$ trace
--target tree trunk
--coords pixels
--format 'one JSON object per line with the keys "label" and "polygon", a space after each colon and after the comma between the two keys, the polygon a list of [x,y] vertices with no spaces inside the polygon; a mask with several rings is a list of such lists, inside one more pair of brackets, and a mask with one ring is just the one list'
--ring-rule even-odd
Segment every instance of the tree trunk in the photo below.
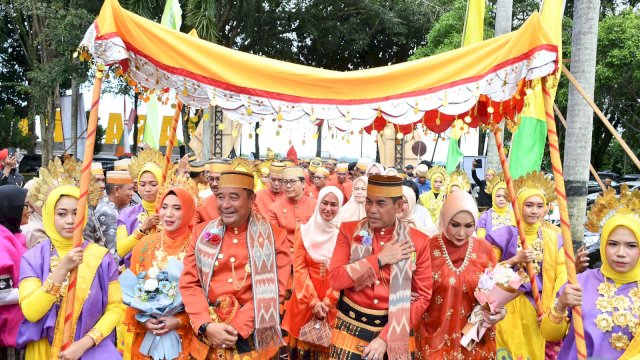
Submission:
{"label": "tree trunk", "polygon": [[[581,246],[584,234],[583,224],[586,220],[586,206],[587,184],[589,177],[589,169],[592,141],[593,119],[593,112],[588,104],[574,87],[570,85],[569,90],[567,117],[567,130],[565,138],[564,167],[565,183],[574,245]],[[593,98],[595,83],[595,70],[600,0],[577,0],[574,5],[571,60],[571,72],[590,98]]]}
{"label": "tree trunk", "polygon": [[73,154],[76,158],[81,159],[83,158],[84,154],[78,154],[78,133],[77,129],[78,109],[78,105],[79,85],[77,79],[74,77],[72,77],[71,82],[71,91],[72,89],[71,99],[71,148],[66,150],[67,152]]}
{"label": "tree trunk", "polygon": [[[510,32],[512,28],[513,4],[513,0],[497,0],[496,7],[495,32],[496,37]],[[495,138],[492,136],[486,136],[487,144],[487,168],[497,170],[500,168],[500,163],[499,156],[497,151]],[[500,122],[500,128],[504,130],[504,122]],[[500,136],[503,136],[503,131],[500,131]]]}
{"label": "tree trunk", "polygon": [[46,167],[51,159],[54,157],[53,151],[54,145],[55,116],[56,112],[56,95],[58,90],[56,85],[55,90],[49,93],[46,99],[46,114],[43,116],[47,121],[41,121],[42,147],[42,166]]}

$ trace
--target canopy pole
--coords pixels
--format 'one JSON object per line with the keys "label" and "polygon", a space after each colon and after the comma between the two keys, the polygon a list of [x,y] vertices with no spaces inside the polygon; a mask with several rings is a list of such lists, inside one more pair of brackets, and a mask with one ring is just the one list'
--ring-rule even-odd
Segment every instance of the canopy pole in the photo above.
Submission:
{"label": "canopy pole", "polygon": [[[91,165],[93,158],[95,140],[98,118],[98,111],[102,84],[103,72],[105,68],[103,64],[98,64],[95,75],[90,113],[87,129],[87,135],[80,181],[80,195],[78,201],[76,221],[74,228],[73,239],[73,247],[81,247],[83,240],[83,230],[87,214],[88,202],[88,192],[91,179]],[[77,267],[70,272],[67,293],[66,306],[62,342],[62,350],[66,350],[73,342],[72,322],[77,282]]]}
{"label": "canopy pole", "polygon": [[163,184],[166,183],[169,168],[172,162],[171,158],[176,137],[177,127],[181,112],[183,107],[183,103],[178,99],[174,113],[170,132],[169,136],[169,140],[167,144],[165,156],[165,161],[162,174],[163,178]]}
{"label": "canopy pole", "polygon": [[[606,189],[600,177],[597,173],[595,169],[591,163],[590,166],[589,164],[591,173],[594,177],[601,188],[602,191],[605,191]],[[554,106],[554,112],[561,122],[566,129],[567,127],[566,121],[560,110],[554,102],[553,108]]]}
{"label": "canopy pole", "polygon": [[634,163],[639,170],[640,168],[640,161],[620,135],[615,129],[595,103],[589,97],[581,86],[578,82],[564,65],[564,64],[561,65],[562,71],[569,80],[578,91],[600,119],[608,130],[609,130],[620,144],[621,146]]}
{"label": "canopy pole", "polygon": [[[526,243],[524,229],[522,222],[522,217],[517,204],[515,191],[504,149],[504,146],[502,138],[499,133],[500,129],[497,125],[493,131],[499,158],[503,172],[505,181],[507,185],[507,189],[512,206],[518,230],[520,244],[523,250],[527,250],[528,246]],[[527,262],[526,267],[530,282],[536,310],[537,318],[541,318],[543,314],[541,301],[539,292],[539,288],[537,283],[532,262]]]}
{"label": "canopy pole", "polygon": [[[561,233],[563,240],[563,245],[566,261],[566,266],[569,284],[577,284],[577,276],[575,266],[574,250],[570,228],[568,208],[564,180],[562,163],[560,158],[560,154],[556,126],[552,108],[553,108],[553,97],[547,85],[553,79],[549,77],[545,77],[542,84],[543,90],[546,119],[548,130],[548,137],[550,154],[558,203],[560,210],[560,221]],[[586,359],[587,355],[584,332],[582,310],[580,306],[576,306],[572,308],[572,319],[574,327],[577,353],[578,353],[578,359]]]}

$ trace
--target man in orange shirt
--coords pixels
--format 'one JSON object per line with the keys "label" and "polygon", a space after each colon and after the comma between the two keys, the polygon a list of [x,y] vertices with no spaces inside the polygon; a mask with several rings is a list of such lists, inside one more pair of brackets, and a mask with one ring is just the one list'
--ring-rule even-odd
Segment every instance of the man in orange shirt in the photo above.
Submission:
{"label": "man in orange shirt", "polygon": [[267,188],[256,192],[256,199],[255,203],[258,211],[263,217],[268,218],[268,207],[285,196],[282,183],[283,177],[283,172],[285,168],[285,164],[283,163],[275,162],[270,165],[269,178]]}
{"label": "man in orange shirt", "polygon": [[348,163],[341,163],[336,165],[336,181],[335,181],[329,185],[338,187],[344,196],[343,203],[344,204],[350,199],[353,186],[353,182],[348,179],[349,172],[348,169]]}
{"label": "man in orange shirt", "polygon": [[304,195],[304,178],[303,169],[299,167],[293,167],[291,168],[286,168],[283,173],[283,184],[286,197],[272,204],[268,209],[269,221],[272,225],[280,227],[287,231],[287,238],[289,242],[289,248],[293,251],[294,243],[294,236],[296,227],[307,222],[314,212],[317,200]]}
{"label": "man in orange shirt", "polygon": [[329,172],[329,182],[333,182],[337,180],[336,175],[336,167],[338,163],[336,159],[332,158],[331,158],[329,159],[328,159],[325,165],[325,167]]}
{"label": "man in orange shirt", "polygon": [[224,160],[213,160],[208,163],[208,173],[207,178],[212,194],[202,200],[201,206],[196,209],[196,224],[213,220],[219,216],[217,209],[216,195],[218,193],[220,176],[223,171],[230,170],[232,169],[232,165]]}
{"label": "man in orange shirt", "polygon": [[432,273],[428,236],[396,219],[404,204],[402,196],[402,179],[394,176],[373,175],[368,178],[366,209],[367,218],[359,221],[341,223],[330,266],[330,282],[333,289],[342,293],[338,305],[338,313],[334,327],[330,355],[331,359],[346,359],[354,357],[366,359],[381,360],[387,355],[389,359],[409,359],[411,351],[415,351],[415,344],[410,332],[422,317],[430,302],[432,289]]}
{"label": "man in orange shirt", "polygon": [[308,191],[310,191],[314,185],[313,181],[313,177],[318,168],[322,168],[322,163],[319,159],[315,159],[313,160],[312,160],[304,175],[306,183],[305,194],[308,195]]}
{"label": "man in orange shirt", "polygon": [[328,185],[329,181],[329,171],[326,169],[321,167],[317,168],[312,180],[313,180],[313,185],[309,188],[307,192],[308,196],[317,200],[318,199],[318,195],[323,188]]}
{"label": "man in orange shirt", "polygon": [[179,286],[183,301],[192,326],[200,341],[196,346],[192,346],[191,356],[198,359],[211,358],[233,359],[234,355],[243,358],[267,358],[276,354],[283,341],[280,329],[279,304],[283,301],[286,285],[289,279],[291,258],[286,245],[286,234],[283,230],[269,224],[262,217],[253,215],[251,211],[255,200],[253,175],[247,172],[231,170],[221,173],[217,197],[218,211],[222,216],[197,226],[194,239],[184,260],[184,267]]}

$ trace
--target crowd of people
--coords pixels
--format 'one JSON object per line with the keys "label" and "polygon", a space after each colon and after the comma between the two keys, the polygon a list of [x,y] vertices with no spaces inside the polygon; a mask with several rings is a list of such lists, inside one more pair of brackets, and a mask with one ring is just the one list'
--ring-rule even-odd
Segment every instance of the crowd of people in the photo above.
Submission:
{"label": "crowd of people", "polygon": [[[472,177],[478,189],[471,196],[471,181],[463,170],[451,172],[425,162],[404,169],[388,168],[364,158],[352,163],[340,163],[335,159],[270,160],[253,162],[245,159],[183,160],[163,174],[164,156],[151,148],[114,164],[114,170],[105,173],[99,163],[92,164],[88,214],[78,214],[80,163],[74,159],[54,160],[23,186],[13,172],[16,160],[0,151],[3,164],[0,195],[0,357],[10,359],[343,359],[577,359],[574,309],[580,306],[588,358],[640,360],[640,192],[606,190],[591,208],[587,228],[600,233],[601,268],[586,269],[586,252],[577,253],[578,282],[569,284],[560,228],[544,220],[555,198],[553,181],[536,171],[514,181],[517,211],[521,214],[525,239],[520,238],[506,184],[499,173],[488,169],[480,180],[473,165]],[[498,268],[524,283],[509,290],[511,301],[482,301],[489,274],[500,285]],[[68,288],[72,272],[77,271],[74,309],[67,309]],[[72,245],[76,221],[85,215],[81,247]],[[536,282],[523,275],[529,264]]]}

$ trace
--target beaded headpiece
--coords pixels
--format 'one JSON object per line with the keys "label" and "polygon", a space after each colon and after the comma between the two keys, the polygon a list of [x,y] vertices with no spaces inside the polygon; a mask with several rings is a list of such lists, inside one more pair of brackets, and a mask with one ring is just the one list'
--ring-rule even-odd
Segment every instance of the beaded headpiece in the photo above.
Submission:
{"label": "beaded headpiece", "polygon": [[623,184],[620,189],[620,194],[616,197],[616,191],[611,188],[605,190],[603,194],[599,196],[591,208],[587,215],[588,219],[584,227],[591,232],[598,233],[605,222],[611,217],[616,214],[627,214],[635,217],[640,220],[640,190],[636,190],[630,191],[627,184]]}
{"label": "beaded headpiece", "polygon": [[[162,168],[164,165],[164,155],[159,151],[152,148],[146,148],[148,149],[141,150],[136,156],[132,158],[131,162],[128,167],[129,172],[132,178],[137,180],[140,173],[145,164],[150,163],[154,164]],[[167,172],[171,173],[172,171]]]}
{"label": "beaded headpiece", "polygon": [[[29,201],[38,207],[42,208],[51,192],[56,188],[63,185],[68,185],[79,186],[82,169],[82,163],[73,158],[69,158],[63,163],[57,156],[54,160],[50,161],[47,167],[40,168],[39,175],[34,181],[34,184],[28,195]],[[94,207],[104,195],[96,181],[93,178],[89,186],[88,203]]]}
{"label": "beaded headpiece", "polygon": [[[548,204],[558,199],[555,193],[555,185],[554,181],[546,177],[542,172],[534,171],[520,177],[514,181],[514,189],[517,197],[524,189],[535,189],[541,191],[545,197]],[[512,200],[507,193],[508,201]]]}
{"label": "beaded headpiece", "polygon": [[169,177],[167,180],[159,189],[157,196],[156,204],[160,204],[163,196],[170,190],[179,187],[183,188],[189,192],[194,198],[195,205],[196,207],[200,206],[200,202],[198,194],[199,193],[197,185],[193,179],[187,174],[182,174],[178,172],[173,171],[169,173]]}
{"label": "beaded headpiece", "polygon": [[437,174],[441,175],[443,179],[443,183],[446,183],[448,180],[448,176],[445,168],[441,166],[433,166],[427,171],[426,175],[427,179],[431,180],[432,177]]}
{"label": "beaded headpiece", "polygon": [[471,188],[470,180],[464,170],[457,169],[450,174],[445,179],[443,186],[448,192],[451,186],[456,185],[464,192],[469,192]]}

